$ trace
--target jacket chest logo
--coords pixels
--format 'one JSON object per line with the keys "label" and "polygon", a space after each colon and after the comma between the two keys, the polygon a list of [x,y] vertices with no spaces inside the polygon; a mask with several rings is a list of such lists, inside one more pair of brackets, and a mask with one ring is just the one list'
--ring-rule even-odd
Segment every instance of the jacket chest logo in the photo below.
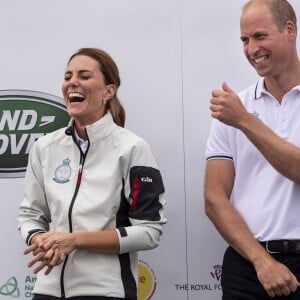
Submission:
{"label": "jacket chest logo", "polygon": [[72,171],[70,165],[70,159],[66,158],[67,159],[64,159],[62,164],[58,166],[55,170],[55,172],[53,180],[56,182],[61,184],[69,182],[69,179],[71,175]]}

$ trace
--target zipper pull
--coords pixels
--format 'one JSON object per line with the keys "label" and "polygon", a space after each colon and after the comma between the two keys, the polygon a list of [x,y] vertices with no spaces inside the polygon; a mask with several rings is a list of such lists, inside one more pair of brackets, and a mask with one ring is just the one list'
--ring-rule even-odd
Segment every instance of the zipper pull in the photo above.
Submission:
{"label": "zipper pull", "polygon": [[77,180],[77,185],[79,186],[81,182],[82,174],[82,163],[79,167],[78,171]]}

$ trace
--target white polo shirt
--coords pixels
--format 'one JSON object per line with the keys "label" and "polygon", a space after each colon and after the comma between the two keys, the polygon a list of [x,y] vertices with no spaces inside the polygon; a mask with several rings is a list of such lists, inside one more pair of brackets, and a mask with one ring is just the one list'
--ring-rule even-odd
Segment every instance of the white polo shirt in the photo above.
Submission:
{"label": "white polo shirt", "polygon": [[[300,185],[286,178],[273,168],[256,148],[240,130],[222,123],[214,118],[206,149],[206,159],[228,159],[233,161],[235,172],[235,181],[231,197],[232,203],[244,219],[255,237],[261,241],[281,239],[300,239]],[[257,84],[250,87],[239,94],[239,95],[247,110],[254,115],[281,137],[293,144],[300,146],[300,86],[295,87],[284,96],[281,104],[265,90],[263,78]]]}

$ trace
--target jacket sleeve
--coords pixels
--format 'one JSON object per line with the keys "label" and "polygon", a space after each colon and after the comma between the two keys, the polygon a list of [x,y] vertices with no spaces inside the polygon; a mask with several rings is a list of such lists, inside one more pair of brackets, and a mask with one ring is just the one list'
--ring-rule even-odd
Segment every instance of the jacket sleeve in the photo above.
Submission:
{"label": "jacket sleeve", "polygon": [[45,232],[49,230],[50,214],[46,199],[44,190],[43,186],[43,182],[42,167],[38,140],[32,147],[30,152],[24,183],[24,198],[20,205],[19,209],[18,220],[18,228],[23,238],[27,244],[30,244],[30,240],[34,234],[41,232]]}
{"label": "jacket sleeve", "polygon": [[158,247],[163,227],[167,220],[164,216],[164,209],[165,203],[164,194],[165,190],[161,174],[157,166],[155,159],[149,146],[145,141],[141,140],[138,144],[134,146],[130,153],[124,181],[124,198],[122,201],[123,209],[119,214],[124,216],[118,220],[124,220],[118,224],[118,232],[120,244],[120,253],[125,253],[133,251],[147,250]]}

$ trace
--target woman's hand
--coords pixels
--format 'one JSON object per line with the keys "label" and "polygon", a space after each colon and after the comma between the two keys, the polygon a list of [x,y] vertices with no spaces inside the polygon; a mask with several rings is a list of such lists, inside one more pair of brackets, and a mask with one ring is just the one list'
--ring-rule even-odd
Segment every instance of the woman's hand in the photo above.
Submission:
{"label": "woman's hand", "polygon": [[75,249],[72,233],[54,232],[48,232],[46,233],[40,233],[34,236],[31,241],[31,245],[25,249],[24,254],[32,253],[33,257],[28,263],[28,267],[31,267],[35,264],[39,262],[38,266],[32,271],[36,274],[41,270],[46,267],[45,275],[50,273],[54,266],[61,264],[64,260],[66,255],[72,252]]}

